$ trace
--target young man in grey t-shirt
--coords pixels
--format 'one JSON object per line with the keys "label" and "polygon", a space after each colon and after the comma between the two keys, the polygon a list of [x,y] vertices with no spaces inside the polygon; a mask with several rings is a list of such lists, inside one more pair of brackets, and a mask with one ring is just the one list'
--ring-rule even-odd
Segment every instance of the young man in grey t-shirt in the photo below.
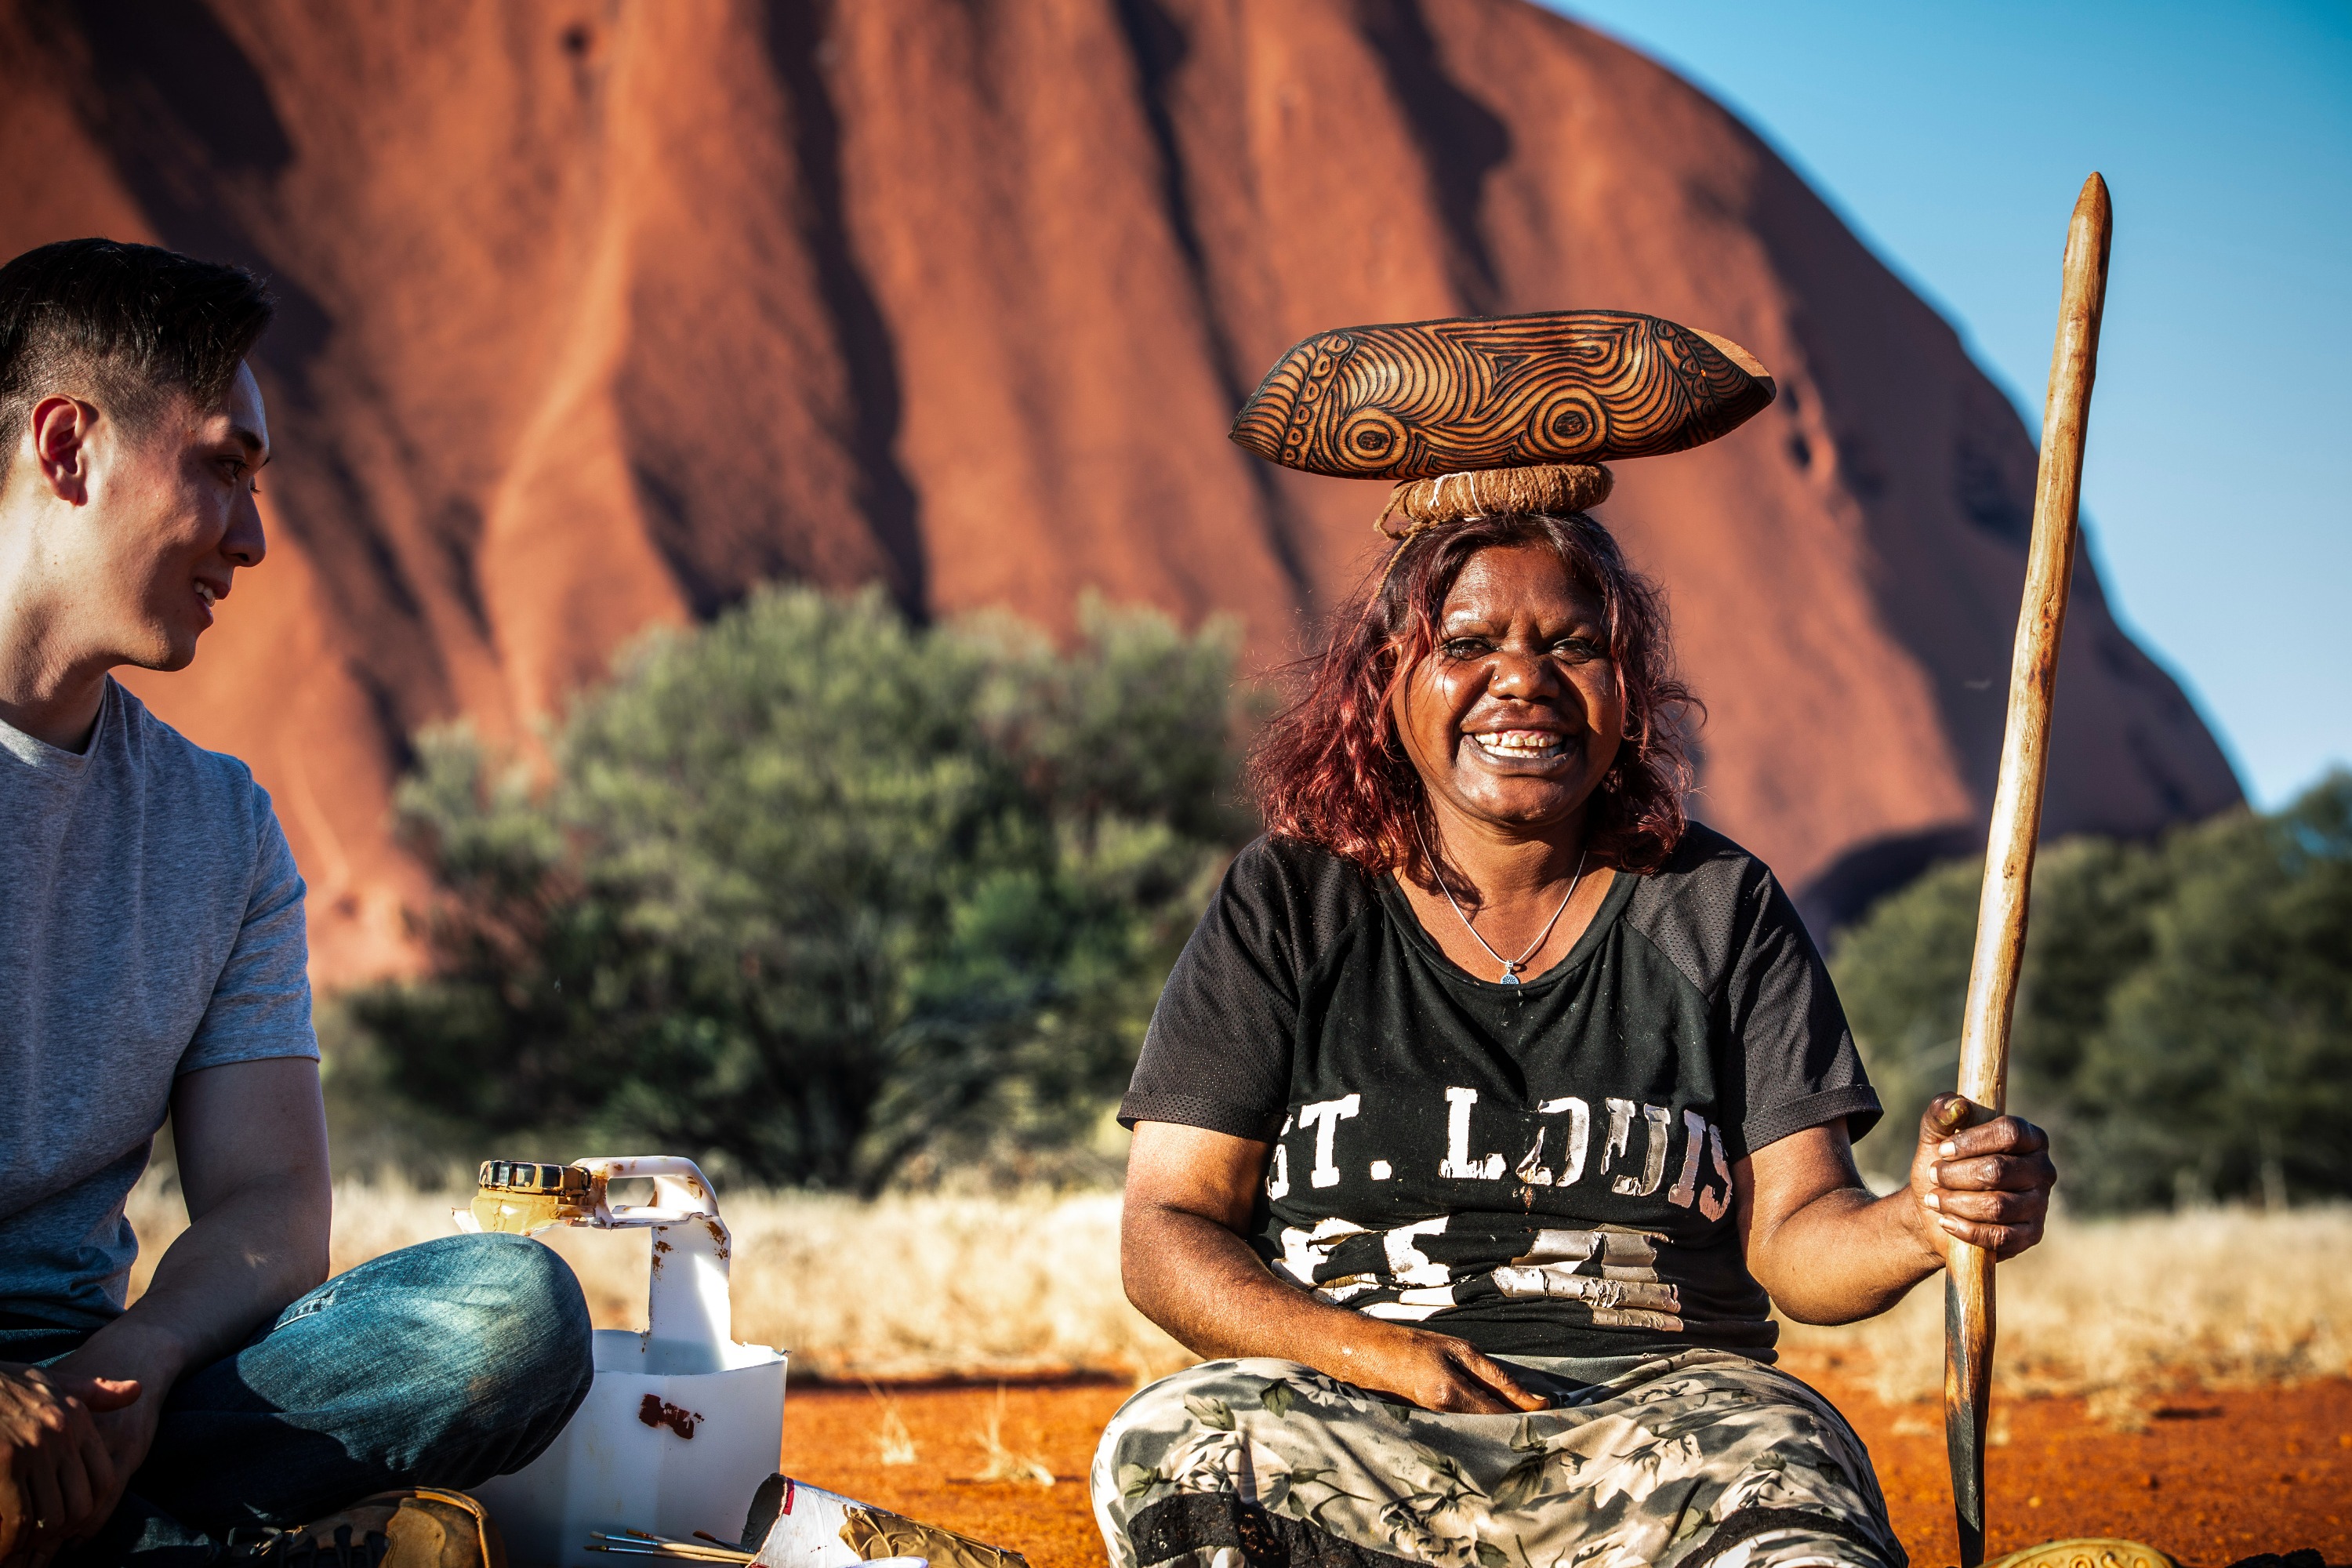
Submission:
{"label": "young man in grey t-shirt", "polygon": [[[0,267],[0,1563],[209,1562],[241,1530],[286,1558],[300,1536],[278,1536],[392,1488],[469,1486],[529,1461],[569,1419],[591,1380],[587,1310],[570,1271],[546,1249],[509,1236],[454,1237],[387,1256],[328,1281],[329,1168],[308,982],[302,884],[267,795],[241,763],[187,742],[110,678],[113,667],[185,668],[235,580],[265,554],[254,480],[270,455],[262,396],[246,359],[271,313],[257,279],[151,247],[86,239],[41,247]],[[191,1222],[126,1310],[126,1285],[136,1246],[123,1205],[168,1115]],[[391,1563],[414,1554],[393,1531]]]}

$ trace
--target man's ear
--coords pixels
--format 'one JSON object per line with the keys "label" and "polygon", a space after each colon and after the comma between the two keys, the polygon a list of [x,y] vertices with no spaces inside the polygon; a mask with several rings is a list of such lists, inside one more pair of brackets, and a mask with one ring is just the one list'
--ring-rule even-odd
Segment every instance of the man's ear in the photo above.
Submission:
{"label": "man's ear", "polygon": [[53,496],[74,506],[88,502],[90,475],[89,443],[99,414],[92,405],[61,395],[52,395],[38,401],[30,412],[37,468],[42,482]]}

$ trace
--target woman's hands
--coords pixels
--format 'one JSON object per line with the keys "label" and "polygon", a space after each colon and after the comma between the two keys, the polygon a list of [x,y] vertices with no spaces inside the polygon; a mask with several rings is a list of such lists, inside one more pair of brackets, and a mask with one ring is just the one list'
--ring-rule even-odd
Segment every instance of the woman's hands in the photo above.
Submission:
{"label": "woman's hands", "polygon": [[1129,1298],[1139,1310],[1202,1358],[1266,1356],[1297,1362],[1367,1390],[1391,1394],[1431,1411],[1497,1414],[1546,1408],[1548,1401],[1522,1387],[1507,1370],[1461,1340],[1327,1304],[1272,1274],[1241,1236],[1264,1178],[1269,1145],[1178,1124],[1139,1122],[1130,1153],[1122,1229],[1122,1269]]}
{"label": "woman's hands", "polygon": [[1907,1188],[1921,1235],[1948,1263],[1954,1240],[1986,1247],[2002,1260],[2018,1255],[2042,1240],[2056,1175],[2043,1130],[2011,1115],[1962,1129],[1970,1102],[1953,1093],[1937,1098],[1924,1113]]}
{"label": "woman's hands", "polygon": [[[1122,1237],[1123,1274],[1130,1301],[1202,1358],[1274,1355],[1434,1411],[1503,1413],[1545,1406],[1501,1366],[1460,1340],[1327,1304],[1273,1274],[1242,1237],[1265,1173],[1268,1144],[1176,1124],[1140,1122],[1130,1154]],[[1962,1130],[1969,1107],[1957,1095],[1936,1100],[1923,1119],[1908,1187],[1874,1199],[1855,1171],[1843,1121],[1767,1143],[1734,1165],[1735,1206],[1748,1266],[1788,1316],[1808,1323],[1847,1323],[1882,1311],[1948,1261],[1957,1242],[1969,1241],[2011,1258],[2040,1241],[2055,1178],[2045,1133],[2012,1116]]]}
{"label": "woman's hands", "polygon": [[1370,1319],[1360,1320],[1372,1333],[1351,1333],[1336,1342],[1332,1352],[1308,1364],[1363,1389],[1394,1394],[1426,1411],[1465,1414],[1504,1414],[1549,1408],[1549,1399],[1525,1389],[1506,1369],[1458,1338]]}

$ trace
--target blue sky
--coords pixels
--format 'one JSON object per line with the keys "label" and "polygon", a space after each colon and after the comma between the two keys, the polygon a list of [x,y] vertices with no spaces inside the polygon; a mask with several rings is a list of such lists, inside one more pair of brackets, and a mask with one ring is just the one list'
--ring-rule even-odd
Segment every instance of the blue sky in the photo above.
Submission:
{"label": "blue sky", "polygon": [[2021,3],[1956,0],[1935,5],[1797,0],[1565,0],[1557,6],[1671,65],[1732,108],[1786,155],[1880,255],[1961,329],[1978,360],[2038,426],[2054,324],[2064,223],[2083,178],[2095,168],[2109,181],[2116,214],[2108,301],[2086,463],[2084,511],[2103,575],[2124,620],[2182,681],[2221,738],[2257,804],[2279,805],[2332,765],[2352,765],[2352,4]]}

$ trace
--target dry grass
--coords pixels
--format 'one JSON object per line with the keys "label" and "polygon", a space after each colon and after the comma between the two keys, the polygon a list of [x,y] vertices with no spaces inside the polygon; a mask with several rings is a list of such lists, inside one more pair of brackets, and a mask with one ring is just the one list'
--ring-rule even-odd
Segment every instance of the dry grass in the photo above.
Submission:
{"label": "dry grass", "polygon": [[999,1384],[993,1404],[974,1436],[984,1457],[984,1464],[974,1479],[985,1482],[1030,1482],[1049,1488],[1055,1484],[1056,1477],[1043,1457],[1032,1449],[1015,1449],[1006,1442],[1003,1432],[1007,1402],[1004,1385]]}
{"label": "dry grass", "polygon": [[[2352,1374],[2352,1206],[2328,1205],[2274,1215],[2240,1209],[2216,1209],[2099,1222],[2061,1221],[2041,1248],[2000,1268],[1997,1277],[1997,1381],[2005,1393],[2086,1395],[2098,1412],[2118,1426],[2137,1425],[2146,1405],[2171,1389],[2255,1385]],[[1782,1342],[1793,1351],[1860,1352],[1874,1390],[1890,1404],[1940,1397],[1943,1351],[1942,1291],[1932,1280],[1880,1319],[1835,1330],[1791,1325]]]}
{"label": "dry grass", "polygon": [[880,1410],[880,1419],[875,1434],[878,1463],[886,1468],[914,1465],[919,1462],[919,1450],[897,1400],[869,1378],[866,1385]]}
{"label": "dry grass", "polygon": [[[1143,1377],[1186,1364],[1189,1356],[1126,1302],[1118,1278],[1118,1196],[889,1197],[869,1205],[827,1195],[720,1194],[734,1241],[735,1338],[790,1349],[795,1373],[838,1378],[1003,1377],[1078,1372]],[[454,1196],[384,1184],[341,1183],[337,1185],[331,1266],[339,1271],[390,1249],[451,1232]],[[557,1230],[542,1236],[575,1268],[598,1325],[643,1327],[649,1233]],[[152,1172],[133,1194],[129,1213],[143,1242],[136,1290],[163,1243],[186,1223],[176,1191]]]}
{"label": "dry grass", "polygon": [[[799,1373],[860,1378],[989,1377],[1081,1371],[1144,1377],[1184,1363],[1185,1352],[1127,1305],[1117,1278],[1117,1195],[888,1198],[869,1205],[832,1197],[749,1194],[724,1197],[735,1240],[736,1337],[790,1348]],[[2086,1394],[2117,1425],[2130,1426],[2170,1388],[2256,1384],[2352,1374],[2352,1207],[2329,1205],[2273,1215],[2233,1209],[2054,1226],[2046,1246],[2000,1271],[2000,1379],[2004,1392]],[[1793,1352],[1832,1353],[1854,1364],[1892,1404],[1933,1397],[1941,1387],[1941,1293],[1931,1282],[1881,1319],[1841,1329],[1790,1327],[1785,1342]],[[353,1183],[338,1188],[332,1266],[340,1270],[390,1248],[450,1232],[450,1195]],[[580,1275],[600,1325],[643,1324],[646,1232],[550,1234]],[[175,1193],[153,1174],[134,1194],[131,1215],[144,1241],[142,1266],[184,1222]],[[1024,1473],[1029,1456],[1006,1451],[1001,1438],[989,1448],[1009,1472]]]}

